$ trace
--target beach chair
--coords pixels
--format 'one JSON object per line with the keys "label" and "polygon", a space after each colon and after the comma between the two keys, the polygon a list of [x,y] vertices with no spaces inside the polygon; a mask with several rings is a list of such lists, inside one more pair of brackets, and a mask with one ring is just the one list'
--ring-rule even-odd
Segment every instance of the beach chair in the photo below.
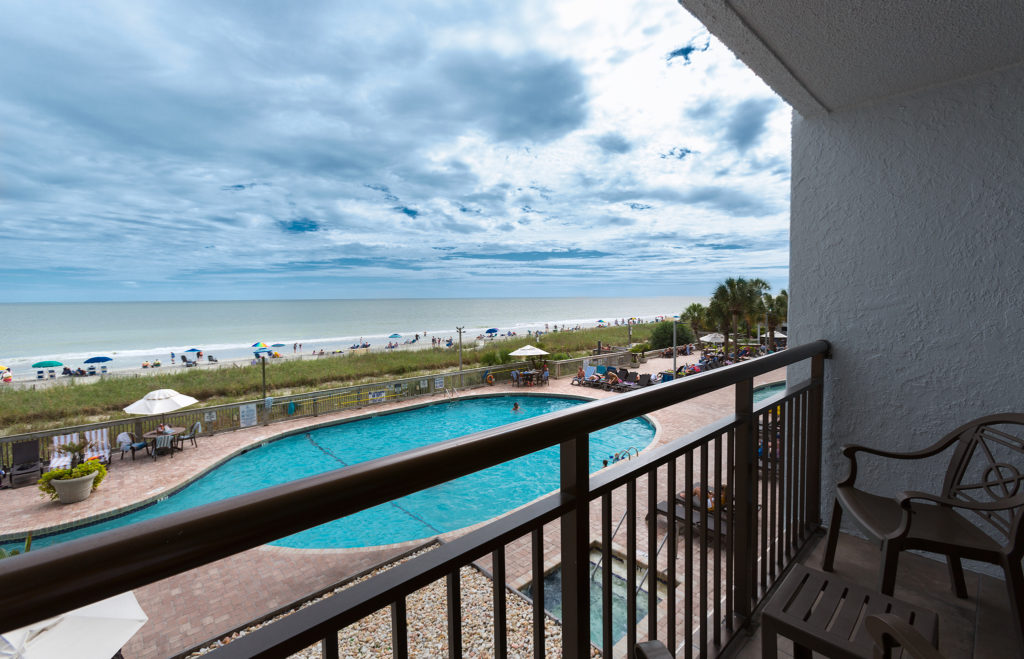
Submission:
{"label": "beach chair", "polygon": [[12,453],[12,462],[9,471],[9,483],[12,488],[35,484],[42,475],[42,464],[39,451],[39,439],[30,441],[14,443],[11,447]]}
{"label": "beach chair", "polygon": [[608,370],[608,366],[600,365],[596,367],[596,374],[601,376],[604,377]]}
{"label": "beach chair", "polygon": [[79,441],[79,435],[76,431],[75,433],[54,436],[52,443],[48,468],[49,470],[70,468],[72,460],[72,454],[60,451],[59,448],[67,444]]}
{"label": "beach chair", "polygon": [[148,455],[150,452],[148,443],[144,441],[139,442],[133,432],[121,432],[117,438],[117,442],[120,448],[122,461],[126,452],[131,452],[132,461],[135,459],[135,452],[138,450],[145,450]]}
{"label": "beach chair", "polygon": [[[185,441],[190,441],[193,446],[197,448],[197,443],[196,438],[202,431],[201,423],[197,421],[192,426],[190,430],[187,434],[178,435],[176,438],[179,446],[179,450],[183,450]],[[294,405],[292,402],[290,405]]]}
{"label": "beach chair", "polygon": [[595,368],[591,366],[584,366],[584,375],[582,380],[578,377],[574,376],[574,377],[570,384],[577,385],[585,385],[587,379],[595,373]]}
{"label": "beach chair", "polygon": [[651,385],[652,376],[649,372],[638,376],[636,387],[646,387]]}
{"label": "beach chair", "polygon": [[83,456],[83,460],[98,458],[101,463],[109,464],[111,451],[109,443],[108,428],[89,430],[84,433],[85,438],[89,445],[84,452]]}

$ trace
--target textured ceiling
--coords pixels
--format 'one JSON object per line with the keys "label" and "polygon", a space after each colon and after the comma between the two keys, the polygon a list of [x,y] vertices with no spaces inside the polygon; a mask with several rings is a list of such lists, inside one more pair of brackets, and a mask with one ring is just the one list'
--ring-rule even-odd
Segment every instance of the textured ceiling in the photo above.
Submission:
{"label": "textured ceiling", "polygon": [[679,0],[693,14],[800,112],[832,111],[1024,62],[1024,3],[1017,0],[903,0],[896,2],[880,0],[841,1],[837,0]]}

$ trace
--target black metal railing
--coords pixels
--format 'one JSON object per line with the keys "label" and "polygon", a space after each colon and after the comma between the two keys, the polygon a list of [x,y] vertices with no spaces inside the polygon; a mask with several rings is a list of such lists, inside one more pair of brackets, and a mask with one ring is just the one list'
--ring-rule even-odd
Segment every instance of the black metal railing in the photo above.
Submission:
{"label": "black metal railing", "polygon": [[[606,657],[630,652],[637,641],[658,638],[685,657],[716,654],[750,621],[751,612],[819,523],[823,367],[829,344],[819,340],[762,358],[293,482],[91,536],[0,562],[0,633],[198,567],[271,541],[551,446],[560,445],[560,490],[320,602],[313,604],[211,652],[216,657],[284,656],[320,642],[325,657],[338,657],[338,631],[382,608],[391,607],[393,655],[408,656],[406,597],[440,578],[447,581],[449,657],[462,656],[459,570],[473,562],[488,561],[495,584],[493,602],[495,656],[503,656],[507,635],[504,602],[506,581],[527,576],[533,580],[533,654],[544,657],[544,545],[555,542],[562,579],[561,635],[564,657],[590,655],[591,539],[599,546],[603,627],[598,644]],[[653,449],[591,477],[588,471],[589,433],[729,386],[735,386],[735,414],[699,431]],[[812,378],[755,407],[752,394],[754,376],[809,359]],[[612,564],[616,555],[624,555],[626,578],[626,638],[617,643],[610,632]],[[647,616],[637,624],[637,595],[646,583]],[[625,543],[612,535],[614,517],[625,521]],[[508,546],[528,546],[529,552],[507,552]]]}

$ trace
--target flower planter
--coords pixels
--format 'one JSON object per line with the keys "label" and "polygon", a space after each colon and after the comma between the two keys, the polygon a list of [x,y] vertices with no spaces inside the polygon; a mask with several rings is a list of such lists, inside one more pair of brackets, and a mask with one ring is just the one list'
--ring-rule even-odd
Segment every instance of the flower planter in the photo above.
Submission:
{"label": "flower planter", "polygon": [[55,479],[50,481],[57,493],[60,503],[65,504],[69,504],[82,501],[86,499],[90,496],[97,471],[87,475],[76,478],[64,480],[59,480]]}

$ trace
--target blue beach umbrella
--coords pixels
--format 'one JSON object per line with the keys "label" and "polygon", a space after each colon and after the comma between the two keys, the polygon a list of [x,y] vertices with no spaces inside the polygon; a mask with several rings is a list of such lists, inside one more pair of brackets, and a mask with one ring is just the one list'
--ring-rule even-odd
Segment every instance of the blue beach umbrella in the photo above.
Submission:
{"label": "blue beach umbrella", "polygon": [[390,339],[394,339],[401,338],[401,335],[397,333],[393,333],[395,334],[391,334],[388,338]]}
{"label": "blue beach umbrella", "polygon": [[192,348],[187,350],[184,352],[191,353],[196,353],[201,352],[201,350],[197,348]]}
{"label": "blue beach umbrella", "polygon": [[274,343],[276,344],[272,344],[271,347],[286,347],[286,345],[282,343]]}
{"label": "blue beach umbrella", "polygon": [[494,334],[498,333],[499,330],[496,328],[489,328],[491,329],[487,329],[486,332],[488,334]]}
{"label": "blue beach umbrella", "polygon": [[87,364],[100,363],[112,361],[112,357],[102,356],[95,356],[85,360],[84,363]]}
{"label": "blue beach umbrella", "polygon": [[263,354],[270,354],[273,352],[271,349],[264,346],[259,348],[254,351],[254,354],[258,355]]}

